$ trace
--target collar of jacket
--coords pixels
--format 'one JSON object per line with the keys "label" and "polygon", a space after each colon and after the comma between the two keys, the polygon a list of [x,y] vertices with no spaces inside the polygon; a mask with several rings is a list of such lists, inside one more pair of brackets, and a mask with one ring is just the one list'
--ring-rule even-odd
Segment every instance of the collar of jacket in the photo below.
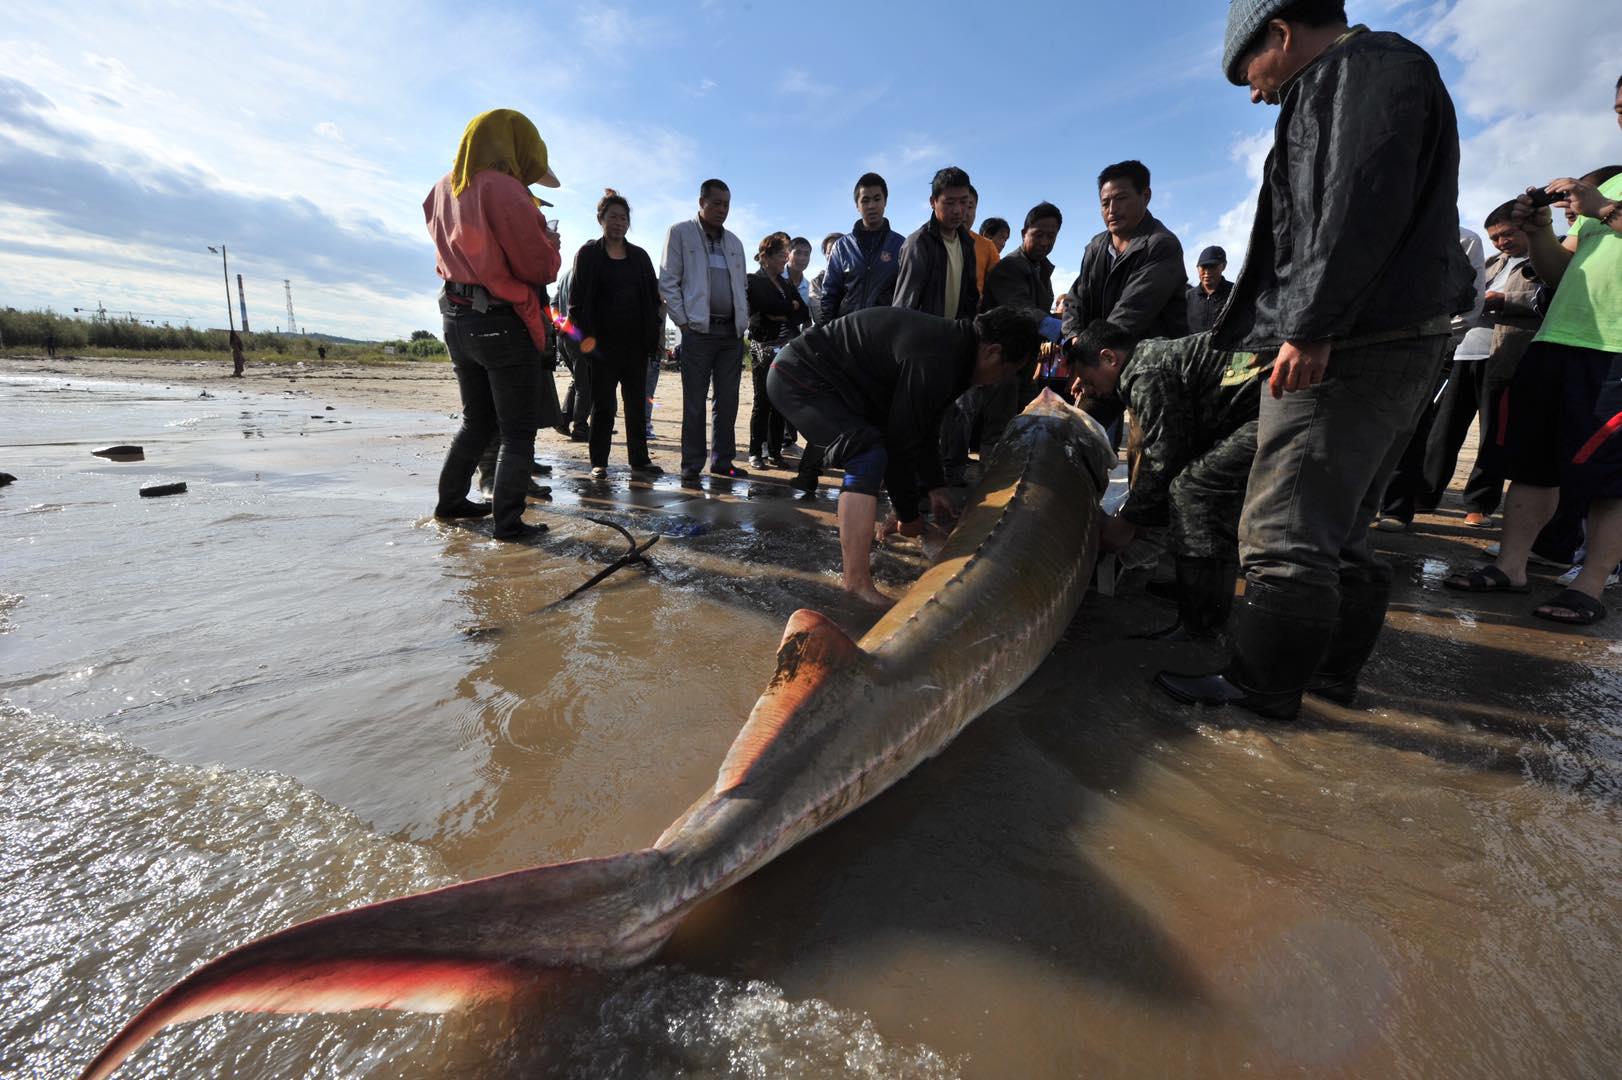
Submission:
{"label": "collar of jacket", "polygon": [[[932,214],[926,222],[924,227],[928,233],[944,245],[943,231],[939,219]],[[958,240],[962,245],[972,248],[973,242],[967,231],[960,226],[957,231]]]}
{"label": "collar of jacket", "polygon": [[[1157,233],[1168,231],[1150,212],[1146,211],[1144,217],[1130,235],[1129,241],[1125,249],[1119,252],[1110,270],[1120,265],[1123,260],[1146,244],[1149,237]],[[1112,243],[1112,237],[1107,228],[1095,238],[1091,245],[1096,253],[1102,253],[1103,246]]]}
{"label": "collar of jacket", "polygon": [[[879,228],[873,230],[867,229],[861,219],[857,219],[851,230],[852,234],[861,233],[867,233],[877,235],[881,235],[890,231],[890,224],[887,218],[881,219],[881,224]],[[935,220],[932,215],[931,220]]]}
{"label": "collar of jacket", "polygon": [[1341,35],[1319,54],[1301,68],[1281,85],[1278,92],[1280,102],[1303,75],[1316,66],[1326,57],[1333,53],[1351,39],[1369,30],[1368,25],[1359,23],[1349,27],[1346,33]]}
{"label": "collar of jacket", "polygon": [[[707,227],[700,217],[696,214],[692,220],[698,228],[701,239],[708,239],[708,231]],[[720,240],[724,245],[730,234],[723,225],[720,229]]]}

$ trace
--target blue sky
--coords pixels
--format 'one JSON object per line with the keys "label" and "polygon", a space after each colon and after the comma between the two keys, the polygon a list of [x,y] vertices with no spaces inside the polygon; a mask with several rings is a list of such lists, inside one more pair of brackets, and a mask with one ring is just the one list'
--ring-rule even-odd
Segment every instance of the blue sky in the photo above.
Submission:
{"label": "blue sky", "polygon": [[[967,168],[981,193],[981,212],[1018,222],[1033,203],[1048,198],[1065,210],[1054,284],[1066,288],[1098,223],[1093,177],[1104,163],[1137,156],[1154,171],[1152,210],[1181,236],[1190,260],[1204,243],[1226,243],[1236,273],[1274,113],[1227,84],[1217,68],[1226,5],[1218,0],[1165,0],[1153,4],[740,2],[453,4],[11,3],[0,39],[0,305],[129,311],[222,324],[220,265],[205,246],[227,242],[257,330],[286,323],[281,280],[291,278],[297,315],[308,330],[380,338],[437,326],[433,263],[419,207],[428,189],[448,168],[465,121],[489,107],[516,107],[533,117],[552,150],[566,253],[597,232],[591,209],[604,186],[618,187],[633,203],[633,238],[657,256],[667,225],[694,212],[698,181],[716,174],[733,187],[733,227],[748,248],[774,228],[812,237],[851,226],[853,179],[871,167],[890,181],[892,225],[907,232],[926,218],[928,177],[945,163]],[[1610,99],[1622,59],[1622,21],[1598,18],[1567,34],[1508,0],[1350,0],[1350,17],[1421,40],[1437,58],[1460,112],[1464,157],[1461,206],[1468,224],[1524,185],[1622,160]]]}

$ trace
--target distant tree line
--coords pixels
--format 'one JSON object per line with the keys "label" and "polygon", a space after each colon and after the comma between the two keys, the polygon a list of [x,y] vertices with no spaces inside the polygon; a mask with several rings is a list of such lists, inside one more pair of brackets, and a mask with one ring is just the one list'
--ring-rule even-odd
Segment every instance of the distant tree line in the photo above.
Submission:
{"label": "distant tree line", "polygon": [[[49,310],[23,310],[8,307],[0,308],[0,340],[6,348],[26,346],[43,348],[52,334],[57,350],[98,349],[150,352],[167,351],[197,351],[230,354],[228,332],[165,324],[155,325],[127,319],[84,319],[61,315]],[[344,346],[301,335],[270,333],[243,333],[244,350],[259,355],[272,354],[315,357],[318,347],[325,345],[334,358],[354,353],[377,354],[379,345]],[[380,343],[384,348],[392,346],[397,355],[425,358],[445,356],[445,345],[429,331],[413,331],[410,340],[397,340]]]}

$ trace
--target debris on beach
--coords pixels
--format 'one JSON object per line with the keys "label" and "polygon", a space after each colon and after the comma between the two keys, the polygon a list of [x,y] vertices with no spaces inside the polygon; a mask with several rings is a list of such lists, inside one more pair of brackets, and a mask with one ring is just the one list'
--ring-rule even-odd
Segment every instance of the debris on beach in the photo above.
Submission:
{"label": "debris on beach", "polygon": [[116,461],[135,461],[144,460],[144,450],[142,446],[130,444],[119,444],[97,449],[92,451],[92,455]]}
{"label": "debris on beach", "polygon": [[139,491],[140,497],[159,497],[187,493],[187,484],[183,482],[144,486]]}

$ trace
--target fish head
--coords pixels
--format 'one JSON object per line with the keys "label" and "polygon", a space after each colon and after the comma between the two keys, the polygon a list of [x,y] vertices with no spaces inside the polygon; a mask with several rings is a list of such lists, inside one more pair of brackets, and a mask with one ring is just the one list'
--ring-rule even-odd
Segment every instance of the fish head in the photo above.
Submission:
{"label": "fish head", "polygon": [[1118,455],[1111,445],[1105,429],[1086,411],[1070,404],[1050,389],[1044,388],[1023,411],[1022,416],[1051,426],[1063,441],[1067,457],[1090,476],[1100,492],[1107,488],[1110,475],[1117,462]]}

